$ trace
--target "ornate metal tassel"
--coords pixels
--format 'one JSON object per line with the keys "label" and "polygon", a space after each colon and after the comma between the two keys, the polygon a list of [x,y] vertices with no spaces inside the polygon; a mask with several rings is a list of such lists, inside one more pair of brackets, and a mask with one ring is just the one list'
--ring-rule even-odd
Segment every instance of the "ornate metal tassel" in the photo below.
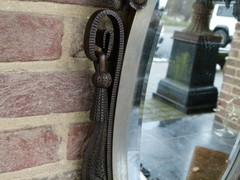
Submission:
{"label": "ornate metal tassel", "polygon": [[[82,180],[113,180],[112,173],[112,140],[114,117],[117,95],[120,76],[123,58],[124,44],[124,30],[122,21],[116,12],[109,10],[101,10],[94,13],[90,18],[87,24],[84,39],[84,49],[88,58],[94,62],[96,73],[92,76],[93,83],[96,87],[93,105],[90,115],[90,119],[94,122],[94,131],[92,135],[88,146],[84,155],[82,170]],[[112,23],[113,27],[113,34],[111,30],[98,30],[98,24],[104,17],[108,16]],[[108,66],[106,68],[106,61],[108,61]],[[101,49],[97,51],[96,49]]]}
{"label": "ornate metal tassel", "polygon": [[95,97],[90,116],[90,119],[95,122],[93,135],[90,139],[90,143],[88,147],[84,158],[87,159],[87,162],[83,164],[83,173],[82,175],[83,179],[94,180],[106,180],[106,169],[104,166],[106,163],[105,157],[106,151],[107,131],[108,109],[108,95],[107,88],[111,85],[112,79],[110,73],[106,72],[106,61],[105,56],[102,52],[98,52],[99,60],[98,65],[94,66],[98,68],[93,75],[92,80],[95,87],[96,87],[95,92]]}

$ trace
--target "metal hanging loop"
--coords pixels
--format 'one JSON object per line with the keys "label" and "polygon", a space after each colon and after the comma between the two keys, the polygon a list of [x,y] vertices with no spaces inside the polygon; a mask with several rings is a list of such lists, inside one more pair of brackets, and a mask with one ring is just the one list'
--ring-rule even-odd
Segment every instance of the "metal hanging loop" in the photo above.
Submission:
{"label": "metal hanging loop", "polygon": [[[86,55],[94,64],[96,72],[94,73],[92,78],[95,88],[95,92],[90,118],[94,123],[94,131],[84,156],[82,171],[82,180],[113,180],[112,169],[112,140],[115,108],[120,77],[121,73],[124,49],[124,30],[122,21],[118,14],[111,10],[101,10],[95,12],[90,18],[86,27],[84,39],[84,50]],[[99,31],[98,26],[101,20],[107,16],[110,19],[113,27],[113,31],[108,29]]]}

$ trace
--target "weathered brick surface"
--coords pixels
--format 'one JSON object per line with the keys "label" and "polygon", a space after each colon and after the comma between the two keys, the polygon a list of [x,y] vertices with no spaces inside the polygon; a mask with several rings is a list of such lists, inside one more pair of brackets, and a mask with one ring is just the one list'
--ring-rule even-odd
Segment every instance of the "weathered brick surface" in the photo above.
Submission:
{"label": "weathered brick surface", "polygon": [[232,86],[228,84],[224,83],[223,82],[221,89],[222,90],[226,92],[231,92],[232,88]]}
{"label": "weathered brick surface", "polygon": [[240,39],[240,32],[235,32],[235,35],[234,36],[239,39]]}
{"label": "weathered brick surface", "polygon": [[90,6],[103,7],[107,6],[107,1],[105,0],[19,0],[22,1],[37,1],[52,2],[60,3],[69,4],[76,4],[86,6]]}
{"label": "weathered brick surface", "polygon": [[240,70],[238,70],[236,74],[237,77],[240,78]]}
{"label": "weathered brick surface", "polygon": [[239,21],[236,25],[236,28],[235,28],[237,31],[240,30],[240,24]]}
{"label": "weathered brick surface", "polygon": [[[77,57],[81,58],[86,57],[85,53],[84,52],[84,33],[85,29],[88,19],[86,18],[72,18],[72,24],[71,22],[72,28],[71,26],[72,35],[71,40],[70,55],[73,57]],[[110,29],[112,28],[112,24],[110,20],[108,19],[103,19],[98,25],[100,29]]]}
{"label": "weathered brick surface", "polygon": [[235,41],[233,40],[231,44],[232,49],[233,48],[238,49],[240,48],[240,42],[239,41]]}
{"label": "weathered brick surface", "polygon": [[221,91],[220,94],[219,98],[224,99],[226,101],[228,101],[234,97],[229,93],[228,93]]}
{"label": "weathered brick surface", "polygon": [[238,88],[234,87],[232,91],[233,95],[238,96],[240,96],[240,85]]}
{"label": "weathered brick surface", "polygon": [[229,54],[229,56],[238,57],[239,53],[239,51],[235,49],[235,50],[232,49]]}
{"label": "weathered brick surface", "polygon": [[227,104],[225,100],[221,99],[218,99],[217,106],[218,104],[218,108],[220,105],[221,108],[225,108]]}
{"label": "weathered brick surface", "polygon": [[[230,122],[232,121],[228,121],[227,124],[228,127],[236,130],[240,131],[240,126],[239,126],[235,123]],[[227,120],[225,119],[227,118],[223,117],[216,115],[215,117],[215,121],[220,122],[218,123],[223,123],[223,121]]]}
{"label": "weathered brick surface", "polygon": [[234,84],[235,79],[231,77],[227,76],[224,76],[223,78],[223,82],[230,84]]}
{"label": "weathered brick surface", "polygon": [[56,175],[52,177],[51,175],[51,177],[39,178],[34,178],[30,180],[81,180],[81,171],[79,170],[74,171],[64,172]]}
{"label": "weathered brick surface", "polygon": [[41,127],[23,130],[20,130],[12,132],[1,132],[0,135],[0,173],[5,172],[14,171],[39,165],[47,163],[54,162],[58,161],[58,153],[60,138],[55,134],[51,128],[52,127]]}
{"label": "weathered brick surface", "polygon": [[[236,99],[235,101],[234,99],[234,104],[239,106],[237,108],[236,106],[236,111],[238,111],[239,113],[240,108],[239,107],[240,103],[240,99]],[[238,112],[237,114],[239,114]],[[239,95],[238,96],[239,98]]]}
{"label": "weathered brick surface", "polygon": [[85,27],[87,22],[87,19],[73,18],[72,21],[72,37],[71,41],[70,55],[73,57],[78,57],[80,58],[85,57],[85,54],[83,49],[84,45],[82,44],[84,44],[83,40]]}
{"label": "weathered brick surface", "polygon": [[240,110],[239,112],[240,104],[240,100],[236,98],[240,96],[240,64],[240,53],[239,55],[240,41],[239,37],[240,29],[240,23],[237,23],[236,28],[237,31],[235,32],[232,43],[232,48],[229,54],[229,58],[226,63],[225,69],[224,70],[224,74],[223,83],[220,95],[218,101],[218,108],[222,110],[217,112],[215,120],[220,122],[223,121],[227,121],[229,127],[239,130],[240,128],[240,121],[233,117],[232,112],[233,110],[237,118],[240,117]]}
{"label": "weathered brick surface", "polygon": [[238,67],[240,67],[240,61],[235,60],[231,59],[228,59],[226,63],[231,66]]}
{"label": "weathered brick surface", "polygon": [[63,33],[63,19],[58,17],[43,15],[43,16],[24,13],[0,12],[0,62],[21,61],[26,61],[49,60],[58,59],[61,55],[62,49],[61,44]]}
{"label": "weathered brick surface", "polygon": [[57,72],[15,73],[0,73],[0,117],[19,117],[37,115],[42,115],[52,113],[62,113],[82,111],[86,111],[90,109],[92,98],[92,93],[91,72],[78,72],[76,71],[70,72]]}
{"label": "weathered brick surface", "polygon": [[227,66],[225,66],[224,70],[224,74],[232,76],[234,76],[236,71],[234,68],[231,68]]}
{"label": "weathered brick surface", "polygon": [[83,158],[83,154],[86,149],[87,145],[89,141],[89,138],[92,133],[93,129],[93,123],[80,123],[76,124],[72,124],[70,128],[69,127],[68,140],[68,152],[67,156],[69,160],[79,159]]}
{"label": "weathered brick surface", "polygon": [[220,109],[220,112],[219,110],[217,114],[226,119],[228,119],[229,115],[229,112],[223,109]]}

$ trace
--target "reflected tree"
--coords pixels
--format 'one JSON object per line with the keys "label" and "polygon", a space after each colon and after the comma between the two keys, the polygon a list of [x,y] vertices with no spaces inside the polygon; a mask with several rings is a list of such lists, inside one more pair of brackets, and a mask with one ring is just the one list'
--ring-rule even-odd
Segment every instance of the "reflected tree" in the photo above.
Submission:
{"label": "reflected tree", "polygon": [[168,16],[173,17],[182,17],[183,19],[183,21],[188,22],[190,20],[192,12],[192,8],[191,7],[193,3],[196,0],[183,0],[182,3],[179,3],[179,1],[171,0],[170,2],[171,6],[170,4],[168,11]]}

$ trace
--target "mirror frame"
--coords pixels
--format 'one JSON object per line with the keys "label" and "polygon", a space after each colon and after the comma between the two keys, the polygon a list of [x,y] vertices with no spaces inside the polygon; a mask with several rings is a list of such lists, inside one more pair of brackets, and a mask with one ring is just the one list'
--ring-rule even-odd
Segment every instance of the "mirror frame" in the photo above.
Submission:
{"label": "mirror frame", "polygon": [[[128,132],[131,119],[131,113],[132,111],[134,94],[138,79],[137,74],[140,66],[140,62],[142,53],[143,48],[148,29],[153,12],[158,0],[152,0],[147,2],[147,6],[143,9],[136,11],[136,12],[126,48],[120,81],[116,107],[115,114],[113,137],[113,141],[112,145],[113,149],[112,159],[113,178],[115,180],[139,180],[140,178],[140,153],[137,153],[135,158],[136,162],[135,167],[131,166],[131,174],[129,170],[130,169],[128,160],[129,156],[128,141]],[[221,180],[235,180],[236,178],[240,178],[240,144],[237,140],[235,146],[231,153],[232,158],[230,163],[224,175]],[[136,127],[139,131],[139,137],[141,134],[141,120],[139,119],[138,127]],[[139,170],[138,174],[132,172],[132,171]],[[240,138],[237,139],[240,141]]]}
{"label": "mirror frame", "polygon": [[[142,54],[138,52],[142,52],[147,32],[151,19],[154,10],[158,0],[150,0],[145,8],[137,11],[136,12],[132,25],[131,31],[129,36],[124,58],[118,93],[115,114],[114,126],[113,135],[113,145],[112,143],[113,150],[112,159],[113,163],[112,167],[113,171],[113,180],[139,180],[140,172],[140,162],[139,160],[139,164],[135,164],[135,167],[131,167],[139,170],[138,174],[133,173],[136,177],[129,177],[129,173],[128,168],[129,168],[128,159],[129,154],[128,147],[128,133],[130,121],[130,117],[133,103],[133,99],[136,85],[137,85],[137,75],[139,67]],[[137,124],[141,127],[141,121]],[[140,159],[140,154],[138,154],[139,158]],[[139,131],[139,135],[141,134]],[[138,30],[141,29],[141,31]]]}

